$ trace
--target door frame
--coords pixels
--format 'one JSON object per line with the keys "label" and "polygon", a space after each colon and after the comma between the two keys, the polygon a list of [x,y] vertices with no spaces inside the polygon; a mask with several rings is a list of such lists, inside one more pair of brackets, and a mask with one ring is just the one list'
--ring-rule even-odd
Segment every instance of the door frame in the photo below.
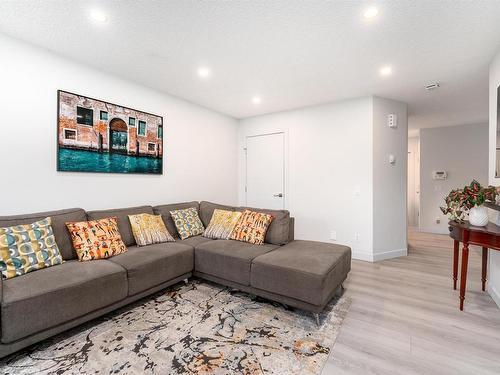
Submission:
{"label": "door frame", "polygon": [[289,210],[290,195],[289,182],[289,133],[287,129],[276,129],[278,130],[263,132],[252,132],[244,135],[243,154],[244,152],[244,181],[243,192],[244,196],[245,206],[248,206],[247,193],[247,181],[248,183],[247,174],[248,167],[247,146],[247,140],[250,138],[254,138],[263,136],[267,136],[279,134],[283,134],[283,192],[284,196],[283,203],[283,209]]}

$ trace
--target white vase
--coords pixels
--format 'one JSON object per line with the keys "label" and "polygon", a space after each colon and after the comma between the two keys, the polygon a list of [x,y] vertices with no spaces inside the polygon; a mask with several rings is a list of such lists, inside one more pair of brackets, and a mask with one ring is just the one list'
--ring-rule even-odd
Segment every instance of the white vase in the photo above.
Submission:
{"label": "white vase", "polygon": [[483,226],[487,225],[489,220],[488,217],[488,212],[486,207],[484,206],[475,206],[469,210],[469,223],[474,226]]}

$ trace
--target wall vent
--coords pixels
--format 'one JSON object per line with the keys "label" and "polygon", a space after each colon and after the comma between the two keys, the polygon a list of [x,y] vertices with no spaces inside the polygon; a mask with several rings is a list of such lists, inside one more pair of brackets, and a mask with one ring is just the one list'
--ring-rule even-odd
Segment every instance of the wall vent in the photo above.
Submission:
{"label": "wall vent", "polygon": [[429,84],[425,86],[425,89],[428,91],[434,90],[440,87],[440,83],[438,82],[434,82],[436,83]]}

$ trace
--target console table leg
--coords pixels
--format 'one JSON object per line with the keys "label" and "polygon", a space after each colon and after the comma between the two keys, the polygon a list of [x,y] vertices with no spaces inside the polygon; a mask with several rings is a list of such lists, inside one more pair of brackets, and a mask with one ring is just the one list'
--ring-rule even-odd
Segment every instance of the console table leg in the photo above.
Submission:
{"label": "console table leg", "polygon": [[453,287],[455,291],[457,288],[458,271],[459,253],[459,241],[455,240],[454,243],[453,265]]}
{"label": "console table leg", "polygon": [[485,287],[487,278],[487,264],[488,252],[488,248],[484,247],[482,249],[482,291],[485,291]]}
{"label": "console table leg", "polygon": [[463,311],[463,310],[465,295],[467,276],[468,263],[469,247],[468,243],[464,241],[462,252],[462,263],[461,272],[460,293],[460,310]]}

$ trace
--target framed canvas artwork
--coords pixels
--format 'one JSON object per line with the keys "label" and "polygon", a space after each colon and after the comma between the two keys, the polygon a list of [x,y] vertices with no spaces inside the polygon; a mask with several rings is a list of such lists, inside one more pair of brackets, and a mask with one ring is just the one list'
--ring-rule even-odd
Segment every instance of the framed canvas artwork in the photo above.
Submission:
{"label": "framed canvas artwork", "polygon": [[163,174],[163,117],[65,91],[58,90],[58,134],[57,171],[144,174]]}

